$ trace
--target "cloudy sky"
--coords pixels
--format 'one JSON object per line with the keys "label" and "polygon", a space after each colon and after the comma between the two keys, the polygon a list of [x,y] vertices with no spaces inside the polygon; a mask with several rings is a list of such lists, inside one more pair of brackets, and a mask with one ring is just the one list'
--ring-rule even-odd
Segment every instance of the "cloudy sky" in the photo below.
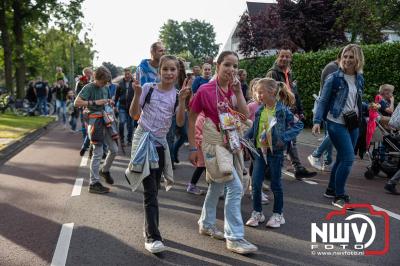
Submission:
{"label": "cloudy sky", "polygon": [[[142,58],[149,58],[149,46],[158,39],[160,27],[169,19],[176,20],[180,22],[191,18],[205,21],[212,24],[216,33],[216,43],[224,44],[233,28],[238,21],[240,16],[246,9],[246,0],[146,0],[142,1],[132,0],[113,0],[109,1],[89,0],[85,0],[83,5],[84,21],[91,28],[90,35],[94,41],[95,48],[98,52],[94,62],[95,66],[99,65],[104,61],[108,61],[118,66],[125,67],[138,64]],[[271,2],[269,1],[257,1],[260,2]]]}

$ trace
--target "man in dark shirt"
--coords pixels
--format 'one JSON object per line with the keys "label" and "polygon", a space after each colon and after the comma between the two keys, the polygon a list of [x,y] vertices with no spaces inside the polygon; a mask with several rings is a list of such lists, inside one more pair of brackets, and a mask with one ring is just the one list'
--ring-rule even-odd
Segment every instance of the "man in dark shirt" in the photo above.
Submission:
{"label": "man in dark shirt", "polygon": [[47,100],[49,89],[47,83],[43,82],[41,77],[38,77],[36,82],[34,85],[34,92],[37,98],[38,109],[40,110],[41,115],[47,116],[48,115]]}
{"label": "man in dark shirt", "polygon": [[125,137],[124,133],[125,129],[125,124],[127,128],[127,141],[128,145],[130,144],[132,139],[133,133],[133,128],[137,126],[137,122],[133,120],[129,114],[130,105],[133,99],[134,93],[132,82],[132,74],[130,69],[126,68],[124,71],[124,78],[120,82],[116,90],[115,96],[115,100],[117,108],[119,115],[119,136],[120,134],[121,145],[124,145],[125,141]]}
{"label": "man in dark shirt", "polygon": [[66,115],[66,105],[67,95],[70,89],[65,83],[64,79],[60,77],[57,81],[57,85],[53,88],[53,93],[55,93],[56,97],[56,112],[59,120],[60,122],[62,118],[63,125],[65,129],[66,127],[67,118]]}

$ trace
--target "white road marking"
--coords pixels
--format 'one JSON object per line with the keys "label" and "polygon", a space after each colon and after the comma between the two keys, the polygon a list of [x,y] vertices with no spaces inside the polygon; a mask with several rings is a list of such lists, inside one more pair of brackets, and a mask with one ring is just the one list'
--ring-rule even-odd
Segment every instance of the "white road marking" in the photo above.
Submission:
{"label": "white road marking", "polygon": [[82,193],[81,192],[83,182],[83,178],[77,178],[74,185],[71,195],[71,197],[78,196]]}
{"label": "white road marking", "polygon": [[285,170],[282,170],[282,173],[293,178],[295,178],[294,174]]}
{"label": "white road marking", "polygon": [[82,167],[83,166],[87,166],[88,158],[87,156],[83,156],[81,160],[80,166]]}
{"label": "white road marking", "polygon": [[51,264],[51,266],[65,266],[69,248],[71,238],[74,225],[74,223],[67,223],[62,225],[61,231],[58,240]]}
{"label": "white road marking", "polygon": [[379,207],[375,205],[372,205],[373,208],[378,211],[384,211],[391,217],[400,221],[400,215],[392,212],[383,208]]}
{"label": "white road marking", "polygon": [[318,183],[314,181],[309,180],[305,180],[303,179],[302,181],[309,184],[313,185],[317,185]]}

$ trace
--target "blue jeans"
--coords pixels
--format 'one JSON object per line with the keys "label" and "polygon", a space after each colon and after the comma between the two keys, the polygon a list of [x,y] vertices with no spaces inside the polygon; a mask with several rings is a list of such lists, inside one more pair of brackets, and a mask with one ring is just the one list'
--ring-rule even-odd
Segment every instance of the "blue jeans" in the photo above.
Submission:
{"label": "blue jeans", "polygon": [[127,138],[128,142],[132,140],[132,134],[133,130],[132,123],[133,123],[131,118],[126,109],[125,108],[121,108],[118,110],[119,126],[119,134],[121,142],[124,143],[125,141],[125,133],[124,135],[125,127],[125,123],[127,126],[128,133]]}
{"label": "blue jeans", "polygon": [[324,156],[324,162],[326,165],[330,165],[332,162],[332,154],[333,148],[331,140],[329,136],[329,134],[326,134],[322,142],[318,147],[312,154],[313,157],[320,158],[323,154]]}
{"label": "blue jeans", "polygon": [[335,192],[336,196],[341,196],[345,195],[345,187],[346,181],[350,173],[355,157],[354,153],[354,149],[359,133],[359,129],[357,128],[351,131],[348,130],[345,125],[339,124],[328,120],[328,125],[327,127],[329,135],[333,145],[337,151],[336,161],[332,169],[329,183],[328,188],[333,189]]}
{"label": "blue jeans", "polygon": [[69,123],[70,125],[72,130],[75,131],[76,131],[77,123],[77,117],[73,115],[70,115],[69,119]]}
{"label": "blue jeans", "polygon": [[40,110],[41,115],[48,115],[47,102],[47,96],[43,96],[41,97],[37,97],[37,103],[39,112]]}
{"label": "blue jeans", "polygon": [[56,100],[56,112],[59,119],[60,121],[62,118],[63,124],[66,124],[66,101]]}
{"label": "blue jeans", "polygon": [[216,212],[218,201],[222,191],[226,188],[224,212],[224,234],[226,239],[231,240],[238,240],[244,238],[244,227],[241,212],[242,184],[236,171],[234,168],[233,174],[234,178],[228,182],[222,183],[210,182],[202,210],[201,216],[198,222],[201,227],[208,228],[216,224]]}
{"label": "blue jeans", "polygon": [[[267,153],[267,159],[269,172],[271,179],[270,181],[271,185],[271,189],[274,195],[274,200],[273,213],[277,213],[281,214],[283,207],[283,196],[281,172],[282,167],[283,163],[283,152],[279,152],[275,151],[273,154]],[[263,157],[255,157],[255,160],[253,162],[252,185],[253,206],[253,210],[258,212],[262,212],[261,196],[262,192],[262,185],[265,177],[266,167],[267,166]]]}
{"label": "blue jeans", "polygon": [[322,142],[318,147],[318,148],[313,151],[312,156],[318,158],[320,158],[323,154],[324,158],[324,162],[326,165],[330,165],[332,162],[332,152],[333,148],[331,140],[330,140],[327,128],[327,122],[324,121],[325,134],[324,138]]}
{"label": "blue jeans", "polygon": [[121,140],[122,143],[126,142],[125,141],[125,133],[124,135],[125,129],[125,125],[128,119],[127,117],[129,116],[124,108],[120,108],[122,109],[118,109],[118,118],[119,136]]}
{"label": "blue jeans", "polygon": [[175,161],[178,157],[178,153],[180,148],[188,139],[187,131],[188,121],[188,117],[186,112],[185,114],[185,122],[183,126],[184,127],[176,127],[178,132],[178,138],[176,142],[174,143],[173,148],[173,158]]}

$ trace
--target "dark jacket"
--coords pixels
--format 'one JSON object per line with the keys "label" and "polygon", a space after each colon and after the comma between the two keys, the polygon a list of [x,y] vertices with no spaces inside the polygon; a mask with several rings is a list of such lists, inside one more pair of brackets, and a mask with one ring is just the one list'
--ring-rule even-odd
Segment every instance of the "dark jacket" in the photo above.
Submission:
{"label": "dark jacket", "polygon": [[[290,109],[294,114],[303,115],[304,113],[302,103],[299,95],[297,86],[293,83],[293,81],[292,74],[291,69],[288,74],[290,87],[292,92],[295,96],[296,104],[295,108]],[[272,67],[268,71],[266,75],[266,76],[274,79],[274,80],[286,83],[285,76],[285,75],[282,69],[275,63],[274,63]]]}
{"label": "dark jacket", "polygon": [[119,103],[119,108],[129,110],[129,108],[133,99],[134,95],[133,82],[131,81],[133,80],[129,81],[129,84],[127,88],[126,85],[125,79],[122,79],[119,84],[116,90],[115,99],[115,103]]}
{"label": "dark jacket", "polygon": [[58,85],[53,88],[52,93],[55,93],[56,95],[56,100],[65,101],[67,100],[67,95],[70,89],[69,87],[65,85],[61,86]]}
{"label": "dark jacket", "polygon": [[[286,149],[286,145],[291,141],[300,133],[303,128],[304,124],[300,121],[295,122],[295,119],[293,114],[286,105],[281,102],[276,103],[275,115],[277,122],[272,129],[272,147],[274,151],[282,151]],[[254,145],[257,146],[257,140],[259,128],[259,123],[261,114],[265,107],[262,104],[255,114],[255,119],[251,129],[248,130],[245,136],[246,139],[251,139]],[[283,142],[285,145],[278,145],[277,146],[278,142]]]}

